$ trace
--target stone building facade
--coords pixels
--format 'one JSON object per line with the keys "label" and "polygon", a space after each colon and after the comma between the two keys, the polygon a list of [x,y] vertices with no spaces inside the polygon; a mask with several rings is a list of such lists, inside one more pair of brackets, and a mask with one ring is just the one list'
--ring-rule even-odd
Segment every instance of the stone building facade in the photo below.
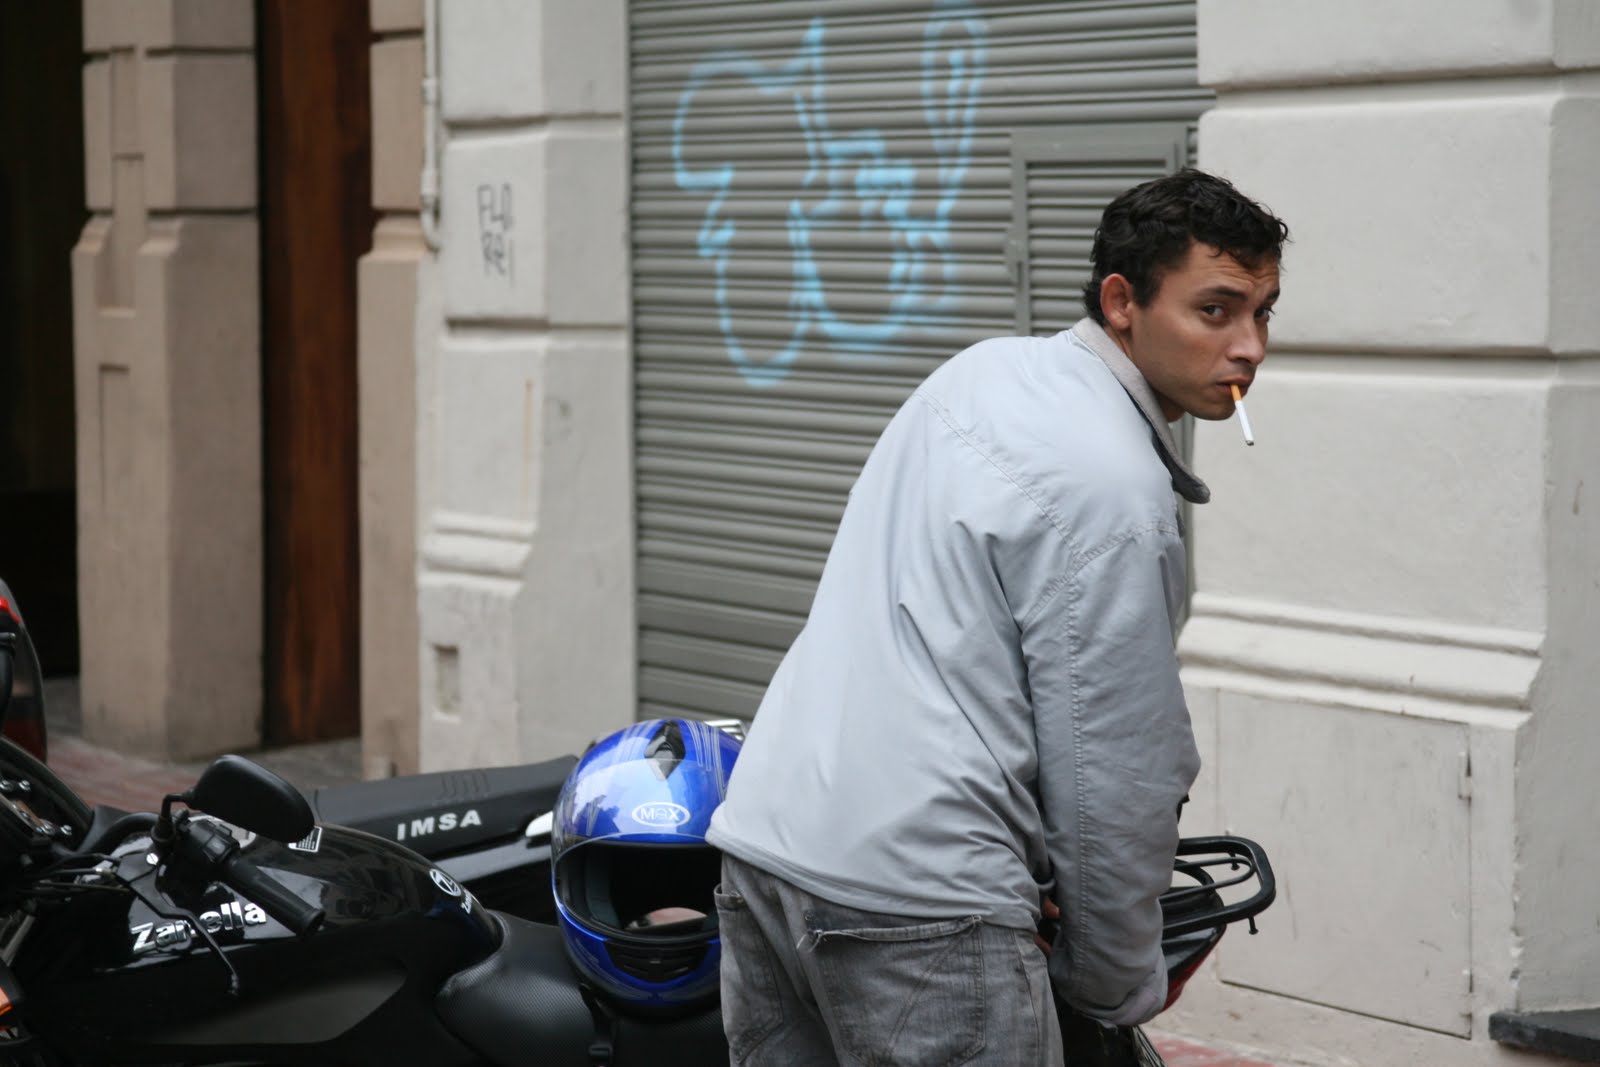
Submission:
{"label": "stone building facade", "polygon": [[[1073,144],[1124,144],[1100,126],[1143,121],[1151,69],[1196,102],[1198,160],[1267,203],[1293,227],[1271,357],[1250,402],[1259,444],[1243,450],[1232,426],[1198,426],[1192,447],[1215,500],[1193,514],[1194,599],[1179,650],[1205,765],[1187,833],[1226,829],[1262,840],[1278,863],[1282,895],[1255,938],[1234,934],[1165,1025],[1325,1065],[1495,1064],[1515,1059],[1487,1036],[1491,1013],[1600,1005],[1600,915],[1586,889],[1600,869],[1591,823],[1600,788],[1587,766],[1600,738],[1600,520],[1591,468],[1600,450],[1600,305],[1585,292],[1600,271],[1600,13],[1581,0],[1354,0],[1338,5],[1199,0],[1196,62],[1141,4],[1059,4],[1010,38],[986,4],[928,3],[899,52],[853,21],[861,6],[767,3],[771,37],[718,38],[635,76],[672,21],[646,2],[372,0],[374,249],[361,261],[362,728],[368,774],[527,760],[573,750],[673,693],[657,656],[680,653],[714,693],[746,694],[769,661],[733,641],[793,624],[751,605],[722,605],[725,639],[662,636],[653,627],[718,589],[640,590],[668,509],[639,487],[658,475],[658,412],[713,422],[725,409],[653,391],[659,381],[711,380],[711,358],[688,352],[679,370],[653,365],[673,305],[700,307],[729,354],[767,310],[813,339],[795,355],[793,404],[764,372],[742,433],[769,448],[800,411],[858,438],[894,391],[882,382],[828,377],[807,359],[917,369],[904,332],[953,330],[941,304],[869,329],[870,270],[828,291],[794,279],[831,268],[798,252],[794,233],[821,235],[837,202],[790,192],[770,167],[833,104],[815,158],[862,213],[949,253],[973,300],[1008,317],[1019,262],[1004,246],[1011,205],[979,196],[971,227],[916,198],[924,172],[895,155],[894,116],[859,89],[899,61],[913,93],[935,42],[966,36],[936,63],[968,64],[973,151],[943,181],[1009,188],[982,110],[1014,81],[1118,39],[1122,58],[1025,106],[1083,110],[1097,135],[1038,156],[1070,191]],[[250,4],[242,0],[129,4],[85,3],[89,223],[76,256],[83,673],[89,732],[130,746],[188,755],[249,739],[259,716],[259,461],[248,428],[258,406]],[[649,111],[670,131],[690,128],[697,80],[733,74],[749,84],[721,99],[706,143],[742,145],[757,178],[747,192],[727,172],[669,166],[676,144],[641,133]],[[795,459],[785,491],[799,518],[722,524],[797,560],[835,483]],[[718,194],[795,220],[775,269],[759,241],[746,274],[723,274],[734,231],[709,225]],[[201,582],[226,591],[226,612],[172,595]],[[965,143],[947,127],[930,135],[940,152]],[[697,501],[740,495],[685,482]],[[201,664],[174,655],[192,641],[208,651]]]}

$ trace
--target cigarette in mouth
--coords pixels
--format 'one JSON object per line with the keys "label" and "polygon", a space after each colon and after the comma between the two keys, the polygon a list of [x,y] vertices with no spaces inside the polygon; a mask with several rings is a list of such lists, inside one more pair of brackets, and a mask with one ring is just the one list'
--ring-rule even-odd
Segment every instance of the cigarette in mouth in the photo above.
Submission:
{"label": "cigarette in mouth", "polygon": [[1245,443],[1253,447],[1254,441],[1251,427],[1239,387],[1235,384],[1230,386]]}

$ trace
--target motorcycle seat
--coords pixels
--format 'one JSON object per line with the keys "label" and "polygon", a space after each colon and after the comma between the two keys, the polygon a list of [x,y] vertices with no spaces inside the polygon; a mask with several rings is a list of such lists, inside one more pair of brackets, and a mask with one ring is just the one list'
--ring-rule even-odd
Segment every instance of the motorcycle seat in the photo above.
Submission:
{"label": "motorcycle seat", "polygon": [[[537,1062],[546,1067],[594,1067],[590,1047],[597,1037],[596,1021],[581,991],[578,977],[568,961],[562,936],[558,928],[496,913],[503,930],[502,945],[485,960],[449,978],[435,1002],[441,1020],[461,1040],[493,1063],[507,1065]],[[683,1018],[651,1019],[611,1014],[611,1067],[700,1067],[729,1061],[719,1010],[714,1007]]]}
{"label": "motorcycle seat", "polygon": [[435,859],[481,848],[492,843],[520,840],[530,820],[551,811],[577,758],[566,756],[526,765],[428,773],[323,788],[312,791],[308,798],[318,822],[340,825],[381,836]]}

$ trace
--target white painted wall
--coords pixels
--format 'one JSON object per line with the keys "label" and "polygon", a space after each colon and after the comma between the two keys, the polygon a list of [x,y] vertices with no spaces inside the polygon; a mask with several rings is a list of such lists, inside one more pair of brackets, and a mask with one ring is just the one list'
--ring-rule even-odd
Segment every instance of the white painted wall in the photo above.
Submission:
{"label": "white painted wall", "polygon": [[1252,1044],[1281,1059],[1380,1065],[1511,1063],[1515,1056],[1486,1039],[1491,1012],[1600,1005],[1600,908],[1586,888],[1600,876],[1600,844],[1592,830],[1600,790],[1588,768],[1600,743],[1600,523],[1583,485],[1600,450],[1600,304],[1591,294],[1600,254],[1600,110],[1600,5],[1554,0],[1362,0],[1334,5],[1266,0],[1200,0],[1201,78],[1219,90],[1218,107],[1201,120],[1200,159],[1284,216],[1293,230],[1271,355],[1250,401],[1259,444],[1246,451],[1232,426],[1201,426],[1196,463],[1215,495],[1195,516],[1197,597],[1180,651],[1207,768],[1197,788],[1197,822],[1259,837],[1279,863],[1281,897],[1255,938],[1230,936],[1211,975],[1165,1023],[1179,1032]]}
{"label": "white painted wall", "polygon": [[476,0],[438,5],[442,115],[441,245],[435,269],[423,273],[419,335],[420,549],[421,704],[420,758],[423,769],[509,763],[577,751],[593,736],[631,720],[634,713],[633,546],[625,96],[626,22],[623,0]]}
{"label": "white painted wall", "polygon": [[1588,0],[1343,0],[1337,5],[1309,0],[1199,0],[1200,81],[1224,90],[1276,85],[1307,86],[1362,82],[1394,82],[1590,68],[1600,61],[1600,8]]}

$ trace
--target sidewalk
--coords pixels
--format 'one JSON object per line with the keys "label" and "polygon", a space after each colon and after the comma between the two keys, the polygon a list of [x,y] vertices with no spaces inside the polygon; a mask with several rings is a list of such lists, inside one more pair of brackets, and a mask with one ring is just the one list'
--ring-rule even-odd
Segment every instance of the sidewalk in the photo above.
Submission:
{"label": "sidewalk", "polygon": [[1168,1067],[1275,1067],[1275,1065],[1256,1059],[1247,1058],[1239,1054],[1220,1049],[1203,1046],[1180,1038],[1164,1035],[1152,1030],[1150,1035]]}
{"label": "sidewalk", "polygon": [[[81,717],[76,679],[53,679],[44,683],[50,767],[90,804],[104,804],[127,810],[155,810],[164,796],[189,788],[209,761],[173,764],[146,760],[90,744],[81,738]],[[304,790],[360,781],[360,748],[358,738],[242,753]]]}
{"label": "sidewalk", "polygon": [[[47,681],[45,697],[49,735],[49,763],[52,769],[90,804],[107,804],[126,810],[155,810],[165,795],[186,790],[206,767],[206,762],[175,764],[149,761],[90,744],[82,739],[75,680]],[[359,740],[353,739],[242,753],[279,774],[303,790],[360,781]],[[1277,1065],[1229,1051],[1205,1046],[1153,1031],[1151,1036],[1169,1067],[1273,1067]]]}

